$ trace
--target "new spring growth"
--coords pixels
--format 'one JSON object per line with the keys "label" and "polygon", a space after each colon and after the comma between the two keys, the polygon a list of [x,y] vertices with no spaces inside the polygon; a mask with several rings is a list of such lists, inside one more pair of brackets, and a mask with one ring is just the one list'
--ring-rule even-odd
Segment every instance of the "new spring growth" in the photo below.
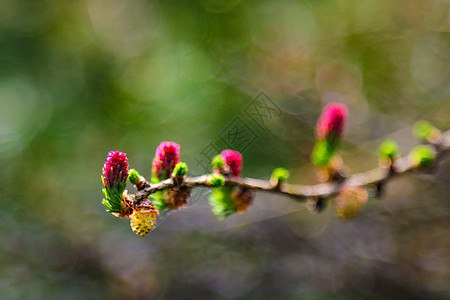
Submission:
{"label": "new spring growth", "polygon": [[104,186],[103,193],[105,198],[101,203],[108,208],[107,211],[113,213],[121,213],[124,208],[123,196],[125,191],[128,174],[128,160],[125,153],[117,151],[111,151],[108,155],[107,159],[103,167],[102,172],[102,181]]}
{"label": "new spring growth", "polygon": [[128,179],[131,183],[135,185],[136,189],[140,190],[141,189],[145,186],[146,182],[145,178],[138,173],[135,169],[131,169],[129,172]]}
{"label": "new spring growth", "polygon": [[215,156],[212,161],[213,172],[218,174],[236,176],[240,176],[242,169],[242,156],[239,152],[232,150],[226,150],[222,151],[220,155]]}
{"label": "new spring growth", "polygon": [[211,163],[212,164],[213,172],[217,174],[224,172],[223,169],[224,165],[224,161],[219,153],[218,155],[214,156]]}
{"label": "new spring growth", "polygon": [[140,176],[138,172],[134,169],[132,169],[129,171],[128,180],[133,184],[134,184],[138,182],[140,178]]}
{"label": "new spring growth", "polygon": [[104,165],[102,171],[102,178],[105,188],[110,190],[115,189],[122,193],[125,189],[126,182],[128,175],[128,160],[126,154],[118,151],[111,151],[108,155],[107,160]]}
{"label": "new spring growth", "polygon": [[[151,182],[156,183],[169,178],[174,170],[175,167],[179,162],[180,145],[173,142],[166,141],[160,143],[156,150],[155,156],[153,160],[152,171],[152,175]],[[168,190],[157,192],[151,196],[154,204],[157,210],[161,211],[168,208],[173,209],[180,207],[177,205],[168,205]]]}
{"label": "new spring growth", "polygon": [[288,170],[284,168],[277,168],[273,170],[270,181],[273,187],[274,186],[278,186],[284,182],[289,178],[290,174]]}
{"label": "new spring growth", "polygon": [[329,103],[324,107],[316,125],[316,143],[311,157],[314,164],[318,166],[326,166],[335,153],[339,144],[340,140],[343,135],[348,113],[345,105],[338,103]]}
{"label": "new spring growth", "polygon": [[435,151],[434,150],[431,146],[427,145],[419,145],[412,149],[409,154],[409,159],[412,164],[417,167],[430,167],[433,165],[436,155]]}
{"label": "new spring growth", "polygon": [[182,162],[179,162],[175,167],[173,171],[172,176],[175,177],[181,178],[185,176],[186,175],[188,171],[188,167],[187,167],[186,163]]}
{"label": "new spring growth", "polygon": [[147,199],[136,205],[131,215],[129,216],[130,220],[130,225],[133,232],[140,236],[145,236],[146,234],[154,229],[156,222],[156,218],[159,214],[159,211],[155,207],[151,201],[148,197]]}
{"label": "new spring growth", "polygon": [[181,186],[179,185],[188,171],[187,165],[183,162],[179,162],[175,167],[172,173],[173,179],[178,185],[167,191],[167,195],[166,202],[167,207],[172,210],[178,209],[187,205],[190,194],[191,189],[186,186]]}
{"label": "new spring growth", "polygon": [[153,160],[152,173],[152,183],[156,183],[169,178],[179,161],[179,157],[180,147],[177,143],[164,141],[166,142],[161,142],[156,151],[155,156]]}
{"label": "new spring growth", "polygon": [[[349,220],[355,217],[368,199],[367,186],[375,185],[379,194],[384,183],[392,177],[393,171],[398,175],[423,167],[430,167],[441,157],[450,150],[450,131],[442,133],[426,121],[418,122],[414,127],[415,134],[421,141],[433,145],[420,145],[410,151],[408,158],[410,163],[396,170],[390,168],[388,173],[379,168],[360,174],[349,175],[342,172],[344,166],[341,156],[335,155],[340,139],[342,138],[347,117],[347,109],[343,104],[330,103],[323,110],[316,127],[316,142],[311,158],[318,168],[320,181],[325,182],[313,186],[289,185],[286,182],[289,176],[288,170],[281,168],[274,169],[269,182],[250,178],[241,178],[243,159],[239,152],[226,149],[212,159],[212,174],[195,177],[186,177],[188,169],[185,163],[179,161],[180,146],[173,142],[162,142],[158,147],[152,163],[152,178],[150,184],[134,169],[128,170],[128,161],[125,153],[114,151],[110,152],[102,170],[103,193],[105,197],[102,202],[114,216],[123,218],[128,216],[133,231],[142,237],[155,228],[157,216],[187,205],[189,195],[192,188],[203,186],[212,188],[212,192],[208,200],[215,215],[221,220],[232,214],[244,212],[253,202],[253,191],[265,191],[294,197],[301,201],[306,200],[306,207],[313,212],[319,212],[325,207],[326,199],[337,194],[333,200],[335,213],[340,219]],[[393,140],[386,140],[380,145],[379,152],[381,168],[392,167],[399,154],[399,147]],[[125,189],[127,177],[139,193],[128,195]],[[399,166],[403,165],[404,159],[399,159]]]}
{"label": "new spring growth", "polygon": [[213,187],[220,187],[224,186],[225,182],[225,179],[223,175],[222,174],[218,174],[212,173],[209,179],[209,184]]}
{"label": "new spring growth", "polygon": [[[231,176],[233,173],[239,175],[242,168],[242,157],[239,152],[231,150],[225,150],[213,158],[211,164],[212,162],[213,177],[210,179],[220,187],[214,188],[208,200],[211,206],[213,214],[217,216],[219,220],[223,220],[230,215],[234,214],[237,210],[235,202],[231,196],[235,188],[228,186],[222,186],[225,180],[224,176]],[[223,183],[221,182],[223,178]]]}
{"label": "new spring growth", "polygon": [[424,120],[419,120],[421,121],[416,122],[413,128],[413,133],[416,138],[423,142],[434,142],[438,140],[440,135],[440,131],[436,128],[429,122]]}
{"label": "new spring growth", "polygon": [[209,198],[209,202],[212,208],[213,214],[217,215],[218,219],[222,220],[228,216],[236,212],[241,213],[245,211],[251,204],[253,197],[253,193],[251,190],[240,187],[222,186],[224,182],[224,176],[228,176],[239,177],[242,171],[242,156],[239,152],[232,150],[225,150],[212,159],[213,174],[209,181],[219,186],[214,189]]}
{"label": "new spring growth", "polygon": [[399,154],[400,153],[399,148],[396,142],[390,139],[383,141],[379,148],[379,156],[380,164],[382,167],[391,166],[395,159],[398,158]]}
{"label": "new spring growth", "polygon": [[316,138],[319,140],[326,138],[340,138],[343,134],[345,124],[347,117],[347,109],[345,105],[338,103],[329,103],[323,108],[322,113],[319,118],[316,127]]}

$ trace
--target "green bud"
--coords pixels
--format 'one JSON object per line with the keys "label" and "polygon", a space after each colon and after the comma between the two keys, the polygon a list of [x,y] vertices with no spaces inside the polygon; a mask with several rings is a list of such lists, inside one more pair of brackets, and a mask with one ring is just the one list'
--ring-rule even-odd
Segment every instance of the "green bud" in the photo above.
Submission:
{"label": "green bud", "polygon": [[175,167],[173,172],[172,175],[178,177],[182,177],[186,175],[188,171],[188,167],[187,167],[186,163],[182,162],[179,162]]}
{"label": "green bud", "polygon": [[338,143],[338,140],[334,138],[331,138],[327,139],[317,140],[314,147],[311,157],[312,162],[317,166],[319,167],[323,167],[328,165],[331,159],[334,155],[336,152]]}
{"label": "green bud", "polygon": [[237,209],[231,197],[233,187],[227,186],[222,187],[218,187],[213,189],[208,199],[208,201],[211,206],[212,211],[214,215],[216,215],[219,220],[223,220],[227,217],[235,213]]}
{"label": "green bud", "polygon": [[129,172],[128,176],[128,180],[132,183],[134,184],[139,180],[140,176],[138,172],[134,169],[131,169]]}
{"label": "green bud", "polygon": [[434,150],[431,146],[427,145],[419,145],[411,150],[409,154],[409,158],[412,163],[416,166],[421,167],[428,167],[432,165],[434,161],[436,154]]}
{"label": "green bud", "polygon": [[399,155],[399,148],[396,142],[392,140],[388,139],[388,140],[383,141],[379,148],[379,155],[380,159],[387,159],[392,161],[393,160]]}
{"label": "green bud", "polygon": [[272,180],[276,180],[276,182],[280,183],[285,181],[289,178],[290,174],[288,170],[284,168],[277,168],[275,169],[274,169],[271,176],[272,178]]}
{"label": "green bud", "polygon": [[216,155],[212,160],[212,165],[213,169],[222,169],[224,166],[224,162],[220,154],[218,155]]}
{"label": "green bud", "polygon": [[421,120],[417,122],[416,122],[413,128],[413,133],[416,138],[420,140],[424,141],[430,138],[435,128],[431,123],[425,120]]}
{"label": "green bud", "polygon": [[224,186],[225,183],[225,179],[223,175],[221,174],[212,174],[209,180],[209,184],[213,187],[220,187]]}

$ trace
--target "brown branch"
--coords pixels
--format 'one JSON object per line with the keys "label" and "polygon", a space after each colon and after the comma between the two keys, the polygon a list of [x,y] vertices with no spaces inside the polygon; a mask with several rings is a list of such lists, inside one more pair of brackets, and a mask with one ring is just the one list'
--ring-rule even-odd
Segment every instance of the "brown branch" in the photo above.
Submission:
{"label": "brown branch", "polygon": [[[299,201],[304,201],[308,198],[324,198],[338,193],[345,182],[346,185],[357,186],[380,185],[395,177],[419,170],[420,168],[412,163],[407,156],[395,160],[392,167],[383,168],[379,167],[363,173],[359,173],[344,177],[340,180],[326,183],[321,183],[314,185],[296,185],[284,183],[277,185],[268,181],[250,178],[225,177],[225,185],[232,186],[240,186],[249,189],[260,191],[269,192],[292,197]],[[209,182],[210,174],[196,177],[172,178],[165,180],[155,184],[151,184],[146,181],[135,188],[139,189],[135,196],[135,201],[139,202],[158,191],[172,188],[176,186],[198,187],[202,186],[207,187],[214,187]],[[435,166],[450,153],[450,131],[446,131],[440,135],[439,140],[432,143],[436,151]]]}

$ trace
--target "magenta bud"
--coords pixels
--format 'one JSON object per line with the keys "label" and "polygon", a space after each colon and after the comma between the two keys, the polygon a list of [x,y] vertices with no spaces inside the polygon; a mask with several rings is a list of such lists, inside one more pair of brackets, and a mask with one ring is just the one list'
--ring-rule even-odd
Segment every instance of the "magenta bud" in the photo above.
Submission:
{"label": "magenta bud", "polygon": [[316,126],[316,136],[317,140],[321,140],[327,138],[339,138],[343,135],[344,129],[346,122],[348,113],[345,105],[338,103],[328,103],[323,109]]}
{"label": "magenta bud", "polygon": [[128,160],[125,153],[117,151],[111,151],[108,155],[107,160],[104,165],[102,171],[103,183],[106,188],[110,190],[116,188],[123,193],[123,190],[126,184],[127,179],[128,175]]}
{"label": "magenta bud", "polygon": [[242,160],[243,162],[242,156],[239,152],[231,150],[223,150],[220,155],[224,163],[224,167],[225,171],[233,176],[240,176],[240,175],[242,171]]}
{"label": "magenta bud", "polygon": [[171,142],[161,142],[157,148],[155,156],[153,160],[152,175],[153,176],[152,180],[160,181],[166,179],[170,177],[176,165],[179,161],[179,157],[180,147],[177,143]]}

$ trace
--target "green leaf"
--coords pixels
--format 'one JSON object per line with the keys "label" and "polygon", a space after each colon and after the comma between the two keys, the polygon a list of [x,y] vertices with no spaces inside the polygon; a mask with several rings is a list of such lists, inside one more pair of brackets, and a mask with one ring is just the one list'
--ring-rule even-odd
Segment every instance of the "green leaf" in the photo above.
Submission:
{"label": "green leaf", "polygon": [[284,168],[277,168],[275,169],[274,169],[271,176],[273,180],[275,180],[279,183],[286,181],[289,178],[290,174],[288,170]]}
{"label": "green leaf", "polygon": [[212,160],[212,168],[215,169],[223,169],[224,165],[224,162],[220,154],[218,155],[216,155]]}
{"label": "green leaf", "polygon": [[327,139],[317,140],[313,150],[311,158],[312,162],[317,166],[325,166],[327,165],[334,154],[333,148],[332,146]]}
{"label": "green leaf", "polygon": [[214,187],[220,187],[224,185],[225,183],[225,179],[223,175],[221,174],[214,174],[216,173],[212,174],[209,180],[209,184]]}
{"label": "green leaf", "polygon": [[396,142],[392,140],[388,139],[388,140],[383,141],[379,148],[379,157],[382,159],[388,159],[392,161],[393,159],[399,155],[399,148]]}
{"label": "green leaf", "polygon": [[[115,189],[110,190],[112,189],[103,188],[102,191],[106,199],[105,199],[108,203],[108,207],[110,208],[111,212],[120,212],[122,205],[122,194],[120,193]],[[105,205],[103,202],[102,203]]]}
{"label": "green leaf", "polygon": [[409,156],[410,161],[415,165],[419,167],[431,167],[434,162],[436,154],[434,150],[431,146],[427,145],[419,145],[411,150]]}
{"label": "green leaf", "polygon": [[138,172],[134,169],[131,169],[129,172],[128,176],[128,180],[132,183],[134,184],[135,183],[139,180],[140,176]]}
{"label": "green leaf", "polygon": [[186,175],[188,171],[188,167],[187,167],[186,163],[182,162],[179,162],[175,167],[173,171],[173,174],[178,177],[182,177]]}
{"label": "green leaf", "polygon": [[222,220],[236,212],[236,209],[233,202],[230,197],[233,187],[221,187],[219,188],[214,188],[208,200],[211,206],[213,214],[217,216],[219,220]]}
{"label": "green leaf", "polygon": [[108,209],[112,209],[112,208],[108,200],[104,199],[103,198],[102,204],[108,208]]}
{"label": "green leaf", "polygon": [[167,195],[167,191],[165,190],[163,191],[158,191],[151,195],[151,198],[153,203],[158,211],[160,211],[160,212],[166,209],[169,209],[167,205],[166,199]]}
{"label": "green leaf", "polygon": [[106,199],[110,199],[109,193],[107,191],[105,187],[104,189],[102,189],[103,194]]}
{"label": "green leaf", "polygon": [[421,120],[417,122],[416,122],[413,128],[413,133],[416,138],[422,141],[429,139],[432,133],[435,128],[431,123],[425,120]]}

